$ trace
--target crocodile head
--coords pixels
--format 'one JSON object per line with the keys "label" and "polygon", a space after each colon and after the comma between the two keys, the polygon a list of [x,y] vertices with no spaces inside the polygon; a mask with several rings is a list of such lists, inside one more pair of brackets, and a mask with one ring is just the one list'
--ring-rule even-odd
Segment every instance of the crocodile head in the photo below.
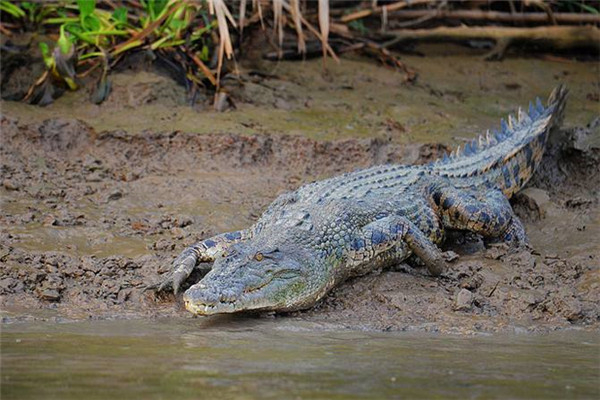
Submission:
{"label": "crocodile head", "polygon": [[188,289],[184,295],[185,306],[190,312],[200,315],[207,315],[254,310],[262,310],[291,311],[311,307],[330,289],[333,283],[327,266],[314,264],[320,261],[309,251],[298,246],[259,246],[247,243],[234,246],[230,253],[216,259],[213,268],[200,282]]}

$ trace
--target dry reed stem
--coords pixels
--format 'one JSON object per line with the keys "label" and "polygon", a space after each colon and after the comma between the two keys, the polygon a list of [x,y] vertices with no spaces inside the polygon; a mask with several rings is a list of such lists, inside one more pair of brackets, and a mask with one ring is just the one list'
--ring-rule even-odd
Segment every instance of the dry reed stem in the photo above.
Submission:
{"label": "dry reed stem", "polygon": [[[212,72],[195,54],[188,50],[187,52],[186,50],[187,55],[189,56],[202,72],[216,88],[217,84],[217,80]],[[181,47],[179,48],[183,50]]]}
{"label": "dry reed stem", "polygon": [[258,13],[258,14],[260,21],[261,27],[264,31],[265,27],[263,17],[261,4],[260,0],[253,0],[253,11]]}
{"label": "dry reed stem", "polygon": [[274,20],[273,27],[275,32],[277,33],[279,50],[283,49],[282,48],[283,42],[283,0],[272,0],[273,8],[273,14]]}
{"label": "dry reed stem", "polygon": [[326,47],[328,43],[329,29],[329,0],[319,0],[318,5],[318,9],[319,25],[321,32],[321,37],[323,52],[323,60],[325,61],[327,55],[327,51]]}
{"label": "dry reed stem", "polygon": [[239,19],[240,35],[242,35],[244,27],[245,18],[246,10],[247,0],[241,0],[240,4],[239,15]]}
{"label": "dry reed stem", "polygon": [[[323,42],[322,34],[314,27],[300,14],[300,19],[302,23],[306,26],[308,30],[316,36],[321,42],[325,44],[326,51],[335,61],[339,63],[339,59],[327,41]],[[283,1],[283,6],[286,11],[290,12],[290,5]]]}
{"label": "dry reed stem", "polygon": [[298,52],[303,54],[306,53],[306,46],[304,34],[302,28],[302,23],[300,17],[301,14],[299,4],[299,0],[290,0],[290,10],[296,31],[297,35],[298,47]]}

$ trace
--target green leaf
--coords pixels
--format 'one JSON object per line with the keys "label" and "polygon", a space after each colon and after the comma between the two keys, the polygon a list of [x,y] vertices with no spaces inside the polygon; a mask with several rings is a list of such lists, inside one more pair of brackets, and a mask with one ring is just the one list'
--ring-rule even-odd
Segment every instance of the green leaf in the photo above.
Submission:
{"label": "green leaf", "polygon": [[188,24],[187,25],[187,21],[183,20],[180,20],[174,19],[170,22],[169,26],[171,29],[176,30],[182,30],[186,28]]}
{"label": "green leaf", "polygon": [[593,14],[598,14],[600,13],[599,10],[591,6],[581,3],[574,3],[578,6],[583,10]]}
{"label": "green leaf", "polygon": [[62,54],[67,55],[70,51],[73,45],[73,44],[65,31],[65,27],[63,24],[60,28],[60,35],[58,40],[57,43]]}
{"label": "green leaf", "polygon": [[113,12],[112,17],[114,20],[121,24],[126,24],[127,22],[127,8],[123,7],[119,7]]}
{"label": "green leaf", "polygon": [[88,16],[94,13],[94,12],[96,5],[96,0],[77,0],[77,3],[80,14],[82,21]]}
{"label": "green leaf", "polygon": [[64,25],[64,29],[69,32],[76,35],[79,34],[83,33],[83,28],[78,24],[70,23]]}
{"label": "green leaf", "polygon": [[165,8],[168,2],[168,0],[148,0],[148,8],[152,19],[155,20],[159,17],[161,13]]}
{"label": "green leaf", "polygon": [[97,31],[99,30],[101,26],[101,22],[99,18],[95,15],[88,15],[82,19],[82,27],[87,31]]}
{"label": "green leaf", "polygon": [[45,64],[48,69],[51,69],[54,63],[54,61],[50,53],[49,47],[47,43],[43,42],[39,42],[39,47]]}
{"label": "green leaf", "polygon": [[25,16],[25,11],[19,7],[13,4],[12,4],[8,1],[4,0],[0,1],[0,10],[9,14],[16,18],[21,18]]}
{"label": "green leaf", "polygon": [[200,55],[200,59],[203,61],[208,61],[209,59],[209,50],[208,46],[204,45],[202,48]]}

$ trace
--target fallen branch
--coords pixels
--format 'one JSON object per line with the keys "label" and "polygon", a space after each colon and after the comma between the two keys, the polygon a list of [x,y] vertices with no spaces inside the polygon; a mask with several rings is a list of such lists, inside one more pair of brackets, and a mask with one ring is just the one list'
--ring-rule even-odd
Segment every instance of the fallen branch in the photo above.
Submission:
{"label": "fallen branch", "polygon": [[549,26],[529,28],[503,27],[441,27],[433,29],[405,30],[394,30],[386,32],[383,36],[392,39],[384,44],[388,48],[398,44],[409,41],[461,41],[479,39],[490,39],[496,41],[497,47],[485,58],[490,59],[501,59],[506,49],[512,44],[516,42],[536,43],[551,47],[558,50],[562,50],[578,48],[593,48],[600,51],[600,29],[593,26]]}
{"label": "fallen branch", "polygon": [[346,23],[355,20],[367,17],[373,15],[392,12],[409,6],[413,6],[418,4],[431,3],[435,3],[435,0],[414,0],[410,1],[406,0],[404,1],[400,1],[388,5],[377,7],[370,9],[361,10],[341,17],[340,22]]}
{"label": "fallen branch", "polygon": [[[530,23],[546,23],[551,22],[547,13],[541,12],[514,13],[491,11],[469,10],[423,9],[421,10],[400,10],[388,15],[388,19],[412,19],[428,17],[431,19],[452,19],[497,22]],[[553,13],[554,18],[557,23],[572,24],[583,23],[600,24],[600,14],[582,13]]]}

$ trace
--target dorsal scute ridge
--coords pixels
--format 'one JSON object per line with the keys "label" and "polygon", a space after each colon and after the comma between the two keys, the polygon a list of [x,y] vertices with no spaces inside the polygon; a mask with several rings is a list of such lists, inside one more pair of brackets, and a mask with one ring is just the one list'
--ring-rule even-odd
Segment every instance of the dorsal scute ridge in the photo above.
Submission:
{"label": "dorsal scute ridge", "polygon": [[519,125],[518,121],[513,114],[510,114],[508,117],[508,121],[509,129],[512,131],[514,131]]}
{"label": "dorsal scute ridge", "polygon": [[[556,115],[560,118],[564,108],[565,101],[568,91],[564,85],[560,85],[554,89],[548,98],[546,104],[542,104],[542,100],[538,97],[533,101],[528,103],[528,107],[519,108],[512,114],[507,115],[506,119],[501,119],[499,129],[488,130],[473,140],[459,145],[454,149],[438,159],[437,164],[445,164],[460,163],[455,168],[466,165],[473,165],[482,157],[486,159],[494,156],[494,150],[489,150],[493,153],[489,153],[482,154],[489,149],[501,145],[507,149],[510,145],[503,145],[502,142],[514,143],[516,147],[527,136],[533,133],[530,127],[540,119],[550,114]],[[502,150],[498,149],[499,152],[506,151],[506,149]],[[462,157],[466,161],[460,161]]]}
{"label": "dorsal scute ridge", "polygon": [[464,146],[458,145],[455,150],[445,153],[443,157],[436,160],[435,164],[444,164],[455,160],[463,156],[471,156],[483,150],[498,144],[513,136],[518,127],[529,124],[547,111],[547,107],[552,106],[558,97],[560,92],[565,90],[561,87],[552,92],[548,99],[548,104],[545,108],[538,96],[535,101],[529,103],[528,112],[519,107],[516,114],[509,114],[506,119],[501,119],[499,130],[493,129],[492,131],[488,130],[470,142],[467,142]]}
{"label": "dorsal scute ridge", "polygon": [[541,104],[538,97],[535,104],[529,102],[529,114],[519,107],[516,114],[509,114],[507,119],[502,118],[500,124],[500,129],[488,130],[471,141],[466,143],[462,148],[459,144],[456,149],[445,153],[442,158],[438,158],[433,164],[445,164],[455,160],[463,156],[470,156],[504,141],[513,135],[516,130],[521,126],[529,123],[543,113],[545,109]]}
{"label": "dorsal scute ridge", "polygon": [[528,112],[531,119],[534,120],[539,116],[539,114],[536,108],[533,103],[534,102],[530,102],[529,105]]}
{"label": "dorsal scute ridge", "polygon": [[542,103],[540,98],[538,97],[537,96],[535,100],[536,104],[535,105],[537,110],[539,114],[542,114],[545,110],[545,109]]}
{"label": "dorsal scute ridge", "polygon": [[517,116],[519,123],[519,124],[523,125],[531,123],[531,117],[520,107],[519,107]]}
{"label": "dorsal scute ridge", "polygon": [[510,130],[504,118],[502,118],[501,121],[500,126],[502,135],[506,137],[509,134]]}

